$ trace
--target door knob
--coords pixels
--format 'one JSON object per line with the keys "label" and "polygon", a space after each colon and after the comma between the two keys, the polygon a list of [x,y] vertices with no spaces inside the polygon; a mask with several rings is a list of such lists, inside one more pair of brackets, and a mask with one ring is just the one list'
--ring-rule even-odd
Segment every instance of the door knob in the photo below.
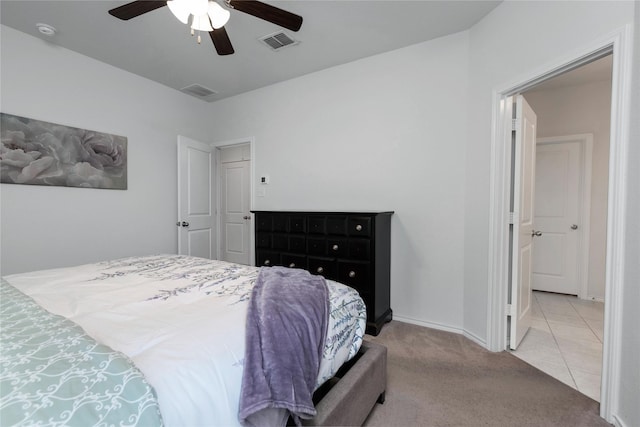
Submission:
{"label": "door knob", "polygon": [[532,230],[532,234],[531,232],[532,237],[538,237],[542,236],[542,232],[540,231]]}
{"label": "door knob", "polygon": [[183,227],[187,227],[189,226],[189,222],[185,221],[182,221],[181,226]]}
{"label": "door knob", "polygon": [[248,220],[252,218],[249,216],[243,216],[243,219]]}
{"label": "door knob", "polygon": [[578,225],[576,224],[572,224],[570,228],[573,230],[577,230],[578,229]]}

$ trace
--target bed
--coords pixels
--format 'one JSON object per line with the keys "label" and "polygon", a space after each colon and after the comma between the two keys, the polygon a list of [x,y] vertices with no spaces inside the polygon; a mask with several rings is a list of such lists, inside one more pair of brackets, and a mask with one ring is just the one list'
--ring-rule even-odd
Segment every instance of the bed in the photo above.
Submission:
{"label": "bed", "polygon": [[[94,264],[6,276],[2,282],[2,363],[0,369],[0,425],[29,425],[36,419],[52,425],[98,425],[237,426],[243,371],[247,311],[259,268],[174,254],[126,258]],[[376,401],[383,402],[386,383],[386,348],[363,341],[366,317],[364,304],[354,289],[327,280],[329,295],[328,323],[315,388],[316,416],[303,422],[312,425],[361,425]],[[356,405],[345,406],[345,399],[351,399]],[[66,392],[69,396],[59,397],[57,392]]]}

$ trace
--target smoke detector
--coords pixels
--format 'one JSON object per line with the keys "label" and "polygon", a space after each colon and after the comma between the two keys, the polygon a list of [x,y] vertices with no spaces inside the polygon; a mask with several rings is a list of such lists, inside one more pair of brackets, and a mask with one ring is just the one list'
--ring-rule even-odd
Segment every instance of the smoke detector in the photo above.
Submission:
{"label": "smoke detector", "polygon": [[57,31],[54,27],[47,24],[42,23],[38,23],[37,22],[36,27],[40,33],[46,36],[51,37],[55,35]]}

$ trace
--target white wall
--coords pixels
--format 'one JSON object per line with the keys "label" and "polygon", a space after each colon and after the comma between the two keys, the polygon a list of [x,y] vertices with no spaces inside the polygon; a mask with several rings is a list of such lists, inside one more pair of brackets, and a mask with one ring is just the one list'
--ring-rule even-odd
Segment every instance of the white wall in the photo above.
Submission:
{"label": "white wall", "polygon": [[527,100],[537,114],[538,122],[538,137],[550,137],[589,133],[593,134],[592,173],[589,246],[587,297],[605,300],[605,276],[607,212],[609,146],[611,102],[611,80],[585,84],[554,89],[529,92],[525,94]]}
{"label": "white wall", "polygon": [[203,102],[155,83],[6,27],[1,26],[1,94],[0,107],[2,112],[65,125],[121,135],[128,137],[128,187],[127,191],[4,184],[0,184],[1,246],[0,268],[3,275],[32,270],[76,264],[130,255],[166,252],[175,253],[177,247],[176,216],[177,212],[176,159],[176,142],[178,133],[202,139],[208,137]]}
{"label": "white wall", "polygon": [[524,1],[520,2],[504,2],[470,30],[470,96],[468,112],[468,135],[466,147],[465,224],[464,229],[465,245],[464,328],[468,333],[481,337],[487,337],[488,259],[489,238],[488,233],[490,194],[490,162],[493,90],[513,84],[521,83],[535,71],[547,71],[549,67],[616,30],[632,22],[634,3],[629,1],[606,1],[550,2]]}
{"label": "white wall", "polygon": [[[391,306],[397,318],[459,330],[462,325],[463,233],[465,107],[467,100],[467,34],[462,33],[350,63],[214,103],[212,107],[213,130],[217,140],[230,140],[247,136],[255,136],[255,186],[266,189],[266,197],[256,197],[254,208],[265,210],[395,210],[392,220]],[[256,180],[262,174],[270,174],[271,184],[261,187]]]}

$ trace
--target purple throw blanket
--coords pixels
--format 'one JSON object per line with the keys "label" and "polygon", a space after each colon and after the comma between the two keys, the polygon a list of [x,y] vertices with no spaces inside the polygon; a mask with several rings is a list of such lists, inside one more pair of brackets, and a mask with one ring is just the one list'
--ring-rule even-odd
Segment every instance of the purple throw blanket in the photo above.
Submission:
{"label": "purple throw blanket", "polygon": [[285,426],[290,413],[297,425],[300,418],[311,418],[317,414],[312,401],[327,331],[329,304],[327,286],[324,277],[312,275],[304,270],[279,267],[261,268],[251,295],[247,317],[245,358],[239,406],[239,419],[244,425],[259,426]]}

